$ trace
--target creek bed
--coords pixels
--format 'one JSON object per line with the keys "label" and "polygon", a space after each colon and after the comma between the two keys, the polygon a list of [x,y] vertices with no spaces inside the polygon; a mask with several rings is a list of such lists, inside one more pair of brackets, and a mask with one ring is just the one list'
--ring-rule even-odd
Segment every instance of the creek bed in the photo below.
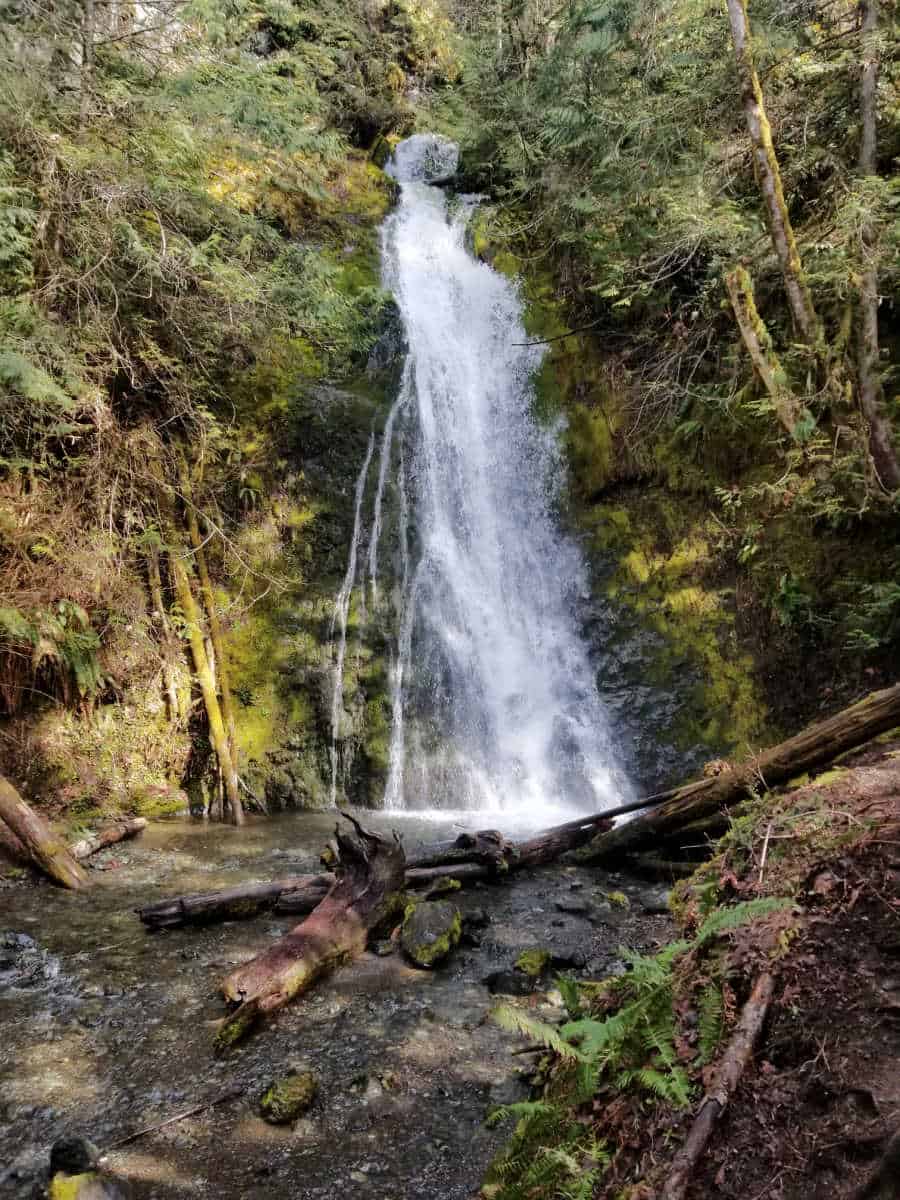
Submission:
{"label": "creek bed", "polygon": [[[600,870],[557,866],[519,875],[506,885],[474,887],[458,896],[463,914],[482,908],[490,919],[477,945],[461,946],[446,966],[430,973],[410,968],[399,955],[365,955],[282,1012],[229,1057],[215,1059],[211,1040],[225,1008],[216,986],[229,969],[290,928],[298,918],[263,915],[251,920],[149,935],[132,910],[169,895],[318,870],[318,852],[334,829],[334,813],[297,813],[249,823],[243,830],[178,821],[153,824],[138,841],[112,847],[95,858],[90,893],[68,893],[43,883],[20,883],[0,891],[0,956],[0,1185],[4,1195],[29,1197],[53,1141],[64,1133],[83,1132],[101,1147],[240,1085],[242,1096],[150,1134],[110,1154],[107,1167],[131,1183],[137,1200],[208,1196],[223,1200],[288,1197],[303,1200],[341,1195],[401,1200],[462,1200],[473,1195],[504,1133],[483,1124],[490,1107],[527,1095],[509,1051],[517,1043],[486,1018],[496,1001],[483,981],[489,973],[511,968],[522,950],[538,947],[584,954],[585,965],[571,974],[595,978],[623,969],[616,949],[623,944],[650,951],[669,937],[669,917],[652,911],[657,888]],[[273,1127],[258,1116],[259,1097],[273,1078],[306,1065],[319,1075],[320,1089],[312,1109],[293,1126]],[[359,815],[373,829],[401,831],[407,848],[457,832],[457,826],[368,812]],[[536,994],[535,1016],[559,1015],[545,993]],[[631,907],[608,905],[608,892],[625,893]]]}

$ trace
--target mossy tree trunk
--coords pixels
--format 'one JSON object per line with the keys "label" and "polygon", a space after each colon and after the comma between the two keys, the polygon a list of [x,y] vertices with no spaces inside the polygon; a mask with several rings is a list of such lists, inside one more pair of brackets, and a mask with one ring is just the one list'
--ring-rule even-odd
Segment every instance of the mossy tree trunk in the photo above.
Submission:
{"label": "mossy tree trunk", "polygon": [[87,885],[88,877],[63,841],[56,836],[44,820],[28,806],[11,783],[0,775],[0,817],[26,849],[31,859],[53,880],[70,889],[78,889]]}
{"label": "mossy tree trunk", "polygon": [[725,275],[726,286],[743,342],[757,374],[771,399],[780,423],[792,437],[797,437],[797,427],[806,413],[805,407],[791,389],[767,328],[761,318],[755,303],[751,278],[742,265]]}
{"label": "mossy tree trunk", "polygon": [[804,342],[811,347],[821,348],[823,337],[822,328],[805,281],[795,237],[785,201],[780,171],[753,54],[746,0],[726,0],[741,87],[743,108],[752,146],[755,172],[765,204],[770,235],[781,269],[790,308],[795,324]]}
{"label": "mossy tree trunk", "polygon": [[[870,455],[880,484],[887,492],[900,489],[900,467],[893,445],[891,429],[882,409],[882,386],[879,372],[878,291],[874,229],[871,221],[865,220],[860,233],[864,263],[860,278],[856,360],[860,408],[867,427]],[[861,136],[858,159],[859,174],[862,178],[877,175],[877,109],[879,0],[862,0],[862,57],[860,83]]]}
{"label": "mossy tree trunk", "polygon": [[179,462],[179,469],[187,527],[194,553],[200,585],[201,594],[206,611],[216,673],[218,679],[222,714],[228,738],[230,752],[235,769],[238,764],[235,713],[227,666],[222,628],[218,615],[217,606],[195,508],[193,504],[193,491],[186,461],[182,457]]}
{"label": "mossy tree trunk", "polygon": [[170,551],[170,562],[175,592],[183,612],[196,673],[207,713],[210,739],[218,759],[232,822],[237,825],[243,824],[243,810],[240,798],[238,776],[229,745],[229,741],[219,701],[215,677],[206,652],[200,614],[193,592],[187,568],[176,548]]}
{"label": "mossy tree trunk", "polygon": [[169,720],[175,722],[187,714],[182,713],[174,663],[176,641],[169,621],[164,599],[158,549],[152,545],[147,552],[148,577],[154,616],[158,615],[162,633],[163,677],[169,711]]}
{"label": "mossy tree trunk", "polygon": [[683,833],[687,827],[734,804],[758,790],[772,788],[806,771],[824,766],[846,751],[857,747],[900,724],[900,683],[874,693],[832,717],[809,726],[790,739],[747,759],[733,768],[711,778],[704,778],[667,793],[661,803],[631,821],[599,834],[579,855],[585,861],[614,858],[658,845]]}

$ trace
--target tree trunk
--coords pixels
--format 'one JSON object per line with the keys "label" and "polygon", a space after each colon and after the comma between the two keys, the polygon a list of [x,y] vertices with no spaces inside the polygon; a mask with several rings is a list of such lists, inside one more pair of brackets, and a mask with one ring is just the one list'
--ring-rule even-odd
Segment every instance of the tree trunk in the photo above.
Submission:
{"label": "tree trunk", "polygon": [[95,29],[95,0],[82,0],[80,87],[79,125],[82,130],[85,126],[89,115],[91,91],[93,80]]}
{"label": "tree trunk", "polygon": [[672,1168],[661,1194],[661,1200],[683,1200],[693,1172],[705,1150],[717,1121],[726,1107],[750,1061],[770,1005],[774,988],[774,979],[770,973],[764,972],[759,976],[743,1009],[734,1034],[717,1068],[713,1082],[703,1101],[683,1147],[675,1157]]}
{"label": "tree trunk", "polygon": [[136,910],[141,922],[153,930],[177,928],[186,925],[201,925],[223,920],[243,919],[280,906],[283,901],[294,901],[297,907],[290,905],[280,911],[309,912],[323,900],[336,879],[331,873],[286,878],[269,882],[244,884],[220,891],[193,894],[162,901]]}
{"label": "tree trunk", "polygon": [[29,856],[50,878],[68,888],[78,889],[88,884],[88,877],[62,840],[55,835],[45,821],[24,802],[15,788],[0,775],[0,817],[27,849]]}
{"label": "tree trunk", "polygon": [[701,779],[674,790],[658,806],[628,822],[598,836],[581,852],[583,861],[593,861],[650,847],[693,822],[716,813],[760,788],[765,790],[785,782],[794,776],[829,763],[846,751],[859,746],[900,723],[900,683],[868,696],[834,716],[810,726],[792,738],[746,760],[734,768],[714,777]]}
{"label": "tree trunk", "polygon": [[391,843],[363,829],[354,819],[348,818],[354,826],[356,836],[337,832],[340,853],[340,872],[333,888],[308,918],[269,949],[230,974],[221,986],[226,999],[240,1005],[219,1030],[216,1040],[219,1049],[225,1049],[241,1038],[262,1016],[276,1010],[307,989],[317,979],[364,951],[369,932],[384,921],[399,905],[404,884],[405,857],[398,839]]}
{"label": "tree trunk", "polygon": [[69,846],[70,852],[75,859],[82,860],[87,858],[104,848],[135,836],[142,832],[147,827],[147,820],[143,818],[133,818],[123,820],[84,838]]}
{"label": "tree trunk", "polygon": [[770,236],[780,264],[791,313],[804,342],[813,348],[819,346],[822,340],[822,329],[804,278],[795,238],[785,201],[779,167],[753,56],[746,0],[726,0],[742,93],[742,102],[753,151],[754,168],[766,208]]}
{"label": "tree trunk", "polygon": [[741,336],[754,368],[771,399],[780,422],[789,435],[795,438],[797,425],[806,414],[806,409],[790,388],[785,374],[774,348],[771,337],[759,314],[754,299],[752,282],[745,268],[740,266],[725,275],[726,286]]}
{"label": "tree trunk", "polygon": [[147,551],[148,578],[154,614],[158,613],[162,635],[161,639],[163,655],[163,676],[169,711],[169,720],[174,723],[178,721],[182,715],[180,708],[176,676],[173,661],[173,654],[175,641],[164,602],[158,548],[152,545]]}
{"label": "tree trunk", "polygon": [[207,612],[210,634],[217,670],[221,700],[221,709],[228,737],[232,761],[237,769],[236,728],[234,708],[224,648],[224,641],[215,598],[195,509],[192,503],[192,488],[186,461],[180,457],[179,466],[186,521],[192,546],[194,550],[202,597]]}
{"label": "tree trunk", "polygon": [[243,810],[239,792],[238,778],[229,747],[228,738],[219,704],[215,679],[206,653],[198,608],[191,588],[190,579],[184,564],[175,549],[169,553],[175,591],[183,612],[196,671],[208,717],[210,737],[220,765],[232,821],[236,825],[243,824]]}
{"label": "tree trunk", "polygon": [[[869,450],[878,482],[885,491],[891,492],[900,488],[900,467],[893,444],[891,428],[882,408],[882,388],[879,370],[878,279],[876,267],[875,232],[870,221],[865,221],[860,232],[863,263],[859,287],[859,312],[857,334],[857,373],[860,407],[867,428]],[[879,0],[862,0],[862,62],[860,88],[861,137],[858,160],[859,175],[864,177],[877,175],[877,86],[879,69],[878,48]]]}

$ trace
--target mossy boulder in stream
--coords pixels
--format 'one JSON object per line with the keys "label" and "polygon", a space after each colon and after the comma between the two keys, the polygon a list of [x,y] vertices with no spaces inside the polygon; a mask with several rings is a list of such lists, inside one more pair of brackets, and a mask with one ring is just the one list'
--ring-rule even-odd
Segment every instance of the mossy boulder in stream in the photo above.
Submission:
{"label": "mossy boulder in stream", "polygon": [[447,958],[459,942],[462,929],[461,915],[457,907],[448,901],[411,902],[406,909],[400,937],[402,947],[407,956],[418,966],[428,968],[434,967]]}
{"label": "mossy boulder in stream", "polygon": [[290,1074],[274,1081],[262,1096],[260,1103],[260,1111],[263,1118],[270,1124],[288,1124],[303,1115],[313,1102],[318,1088],[318,1080],[314,1073],[307,1071]]}
{"label": "mossy boulder in stream", "polygon": [[515,965],[516,969],[532,979],[538,979],[550,965],[552,956],[549,950],[541,948],[531,948],[522,952],[517,959]]}

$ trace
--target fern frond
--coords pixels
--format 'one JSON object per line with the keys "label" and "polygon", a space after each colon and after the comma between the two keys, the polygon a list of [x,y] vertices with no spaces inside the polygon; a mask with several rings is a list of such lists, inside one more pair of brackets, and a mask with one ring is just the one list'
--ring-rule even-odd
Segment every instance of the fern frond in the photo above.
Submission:
{"label": "fern frond", "polygon": [[552,1026],[529,1016],[513,1006],[504,1004],[497,1007],[491,1014],[492,1019],[503,1029],[529,1037],[557,1053],[563,1058],[576,1060],[581,1057],[577,1050]]}

